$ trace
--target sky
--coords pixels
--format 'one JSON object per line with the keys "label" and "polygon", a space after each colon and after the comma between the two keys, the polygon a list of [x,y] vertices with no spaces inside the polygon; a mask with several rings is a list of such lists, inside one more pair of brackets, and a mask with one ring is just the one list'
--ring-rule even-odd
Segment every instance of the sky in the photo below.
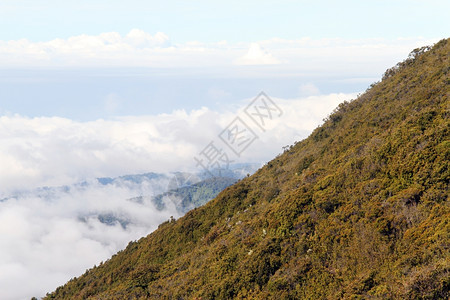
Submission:
{"label": "sky", "polygon": [[355,39],[371,37],[395,38],[402,37],[444,37],[448,32],[448,0],[424,0],[332,1],[289,0],[273,1],[236,1],[220,1],[194,0],[189,2],[178,0],[159,1],[133,0],[126,1],[114,0],[68,0],[64,1],[46,0],[2,0],[0,6],[0,28],[9,28],[2,31],[2,40],[14,40],[25,38],[35,42],[75,36],[80,34],[95,35],[105,32],[116,31],[123,35],[133,28],[139,28],[150,33],[163,32],[178,43],[197,41],[212,43],[226,40],[232,43],[247,41],[259,41],[276,37],[284,39],[295,39],[306,36],[317,38],[344,38]]}
{"label": "sky", "polygon": [[[157,172],[170,176],[170,172],[202,170],[195,160],[212,143],[235,163],[251,162],[262,165],[280,153],[283,147],[306,138],[339,103],[353,100],[371,84],[380,80],[385,70],[404,60],[413,49],[431,44],[448,37],[450,2],[437,0],[345,1],[233,1],[55,0],[0,0],[0,299],[13,300],[42,296],[123,248],[129,242],[150,232],[171,215],[178,216],[174,207],[159,212],[148,203],[143,207],[127,200],[135,196],[156,194],[167,188],[167,181],[149,182],[142,185],[119,184],[110,186],[95,185],[95,178]],[[262,90],[277,110],[262,129],[246,112]],[[241,122],[256,139],[237,155],[222,137],[237,122]],[[94,217],[102,213],[129,217],[133,225],[125,229],[118,222],[107,227]],[[52,197],[41,197],[42,187],[52,187]]]}
{"label": "sky", "polygon": [[123,115],[141,115],[165,113],[178,109],[193,110],[204,106],[217,109],[253,96],[262,90],[274,96],[288,98],[303,96],[300,86],[313,84],[322,93],[358,92],[379,79],[385,70],[406,57],[412,49],[433,43],[446,36],[450,24],[446,13],[450,8],[449,1],[398,1],[150,1],[101,1],[1,0],[0,5],[0,84],[0,114],[18,114],[29,117],[58,116],[84,121]]}

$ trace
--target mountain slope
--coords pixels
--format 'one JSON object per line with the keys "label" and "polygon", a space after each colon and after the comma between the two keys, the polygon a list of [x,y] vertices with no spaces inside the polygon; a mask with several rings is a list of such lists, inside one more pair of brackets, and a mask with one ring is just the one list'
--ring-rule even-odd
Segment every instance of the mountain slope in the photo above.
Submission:
{"label": "mountain slope", "polygon": [[448,194],[450,150],[449,127],[449,40],[442,40],[429,51],[417,50],[406,60],[387,72],[381,82],[374,85],[356,100],[343,104],[307,139],[297,143],[251,176],[228,188],[207,204],[189,212],[182,218],[164,223],[155,232],[136,242],[131,242],[125,250],[48,295],[46,299],[137,299],[141,298],[204,299],[254,298],[305,299],[369,298],[374,299],[435,299],[448,297],[450,285],[450,213]]}

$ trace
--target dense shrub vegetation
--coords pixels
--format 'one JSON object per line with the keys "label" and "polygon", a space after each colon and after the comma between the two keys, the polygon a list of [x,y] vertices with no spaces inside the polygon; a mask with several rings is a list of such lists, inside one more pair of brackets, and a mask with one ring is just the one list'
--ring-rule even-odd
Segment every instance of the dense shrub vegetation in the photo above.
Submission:
{"label": "dense shrub vegetation", "polygon": [[387,71],[381,82],[373,85],[356,100],[341,104],[309,138],[295,144],[253,175],[228,188],[207,204],[189,212],[182,219],[169,221],[161,225],[158,230],[136,242],[131,242],[126,249],[50,294],[46,299],[139,299],[143,298],[180,299],[267,299],[447,299],[450,295],[450,210],[448,201],[450,172],[449,103],[449,40],[442,40],[431,49],[418,49],[404,62]]}

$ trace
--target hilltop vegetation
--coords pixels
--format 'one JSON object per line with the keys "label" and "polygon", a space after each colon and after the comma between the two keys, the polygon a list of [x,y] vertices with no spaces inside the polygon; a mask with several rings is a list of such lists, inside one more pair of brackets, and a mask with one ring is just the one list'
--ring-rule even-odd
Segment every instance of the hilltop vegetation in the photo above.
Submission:
{"label": "hilltop vegetation", "polygon": [[343,103],[311,135],[268,163],[252,176],[244,179],[223,191],[212,201],[187,213],[183,218],[166,222],[150,235],[135,242],[106,262],[90,270],[48,295],[46,299],[203,299],[340,299],[447,299],[450,295],[450,213],[448,194],[450,150],[449,127],[449,62],[450,44],[448,39],[439,42],[431,50],[417,49],[408,59],[386,72],[381,82],[373,85],[356,100]]}

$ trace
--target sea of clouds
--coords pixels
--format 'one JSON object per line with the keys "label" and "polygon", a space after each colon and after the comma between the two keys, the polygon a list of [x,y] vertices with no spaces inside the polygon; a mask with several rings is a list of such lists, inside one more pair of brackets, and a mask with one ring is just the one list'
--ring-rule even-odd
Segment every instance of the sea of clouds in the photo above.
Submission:
{"label": "sea of clouds", "polygon": [[[73,277],[81,275],[85,270],[107,259],[130,242],[146,235],[157,228],[159,224],[173,216],[180,217],[175,205],[167,205],[164,210],[158,210],[150,201],[140,203],[129,199],[142,195],[149,196],[164,192],[169,184],[171,171],[202,171],[193,159],[212,141],[224,151],[228,151],[231,160],[235,163],[249,162],[262,164],[282,152],[282,147],[303,139],[342,101],[355,98],[356,94],[340,94],[320,95],[314,85],[303,86],[311,96],[295,99],[284,99],[272,98],[283,112],[267,122],[264,132],[244,114],[243,110],[252,99],[244,99],[241,106],[229,111],[214,111],[205,107],[191,111],[178,110],[168,114],[122,117],[105,120],[83,122],[57,117],[30,118],[18,115],[5,115],[0,117],[0,228],[0,299],[25,299],[34,296],[42,296]],[[232,154],[218,136],[237,115],[259,136],[239,157]],[[140,174],[151,171],[167,175],[138,181],[116,180],[108,185],[100,182],[95,178],[106,177],[116,177],[127,174]],[[102,222],[98,215],[113,218],[111,222]]]}

